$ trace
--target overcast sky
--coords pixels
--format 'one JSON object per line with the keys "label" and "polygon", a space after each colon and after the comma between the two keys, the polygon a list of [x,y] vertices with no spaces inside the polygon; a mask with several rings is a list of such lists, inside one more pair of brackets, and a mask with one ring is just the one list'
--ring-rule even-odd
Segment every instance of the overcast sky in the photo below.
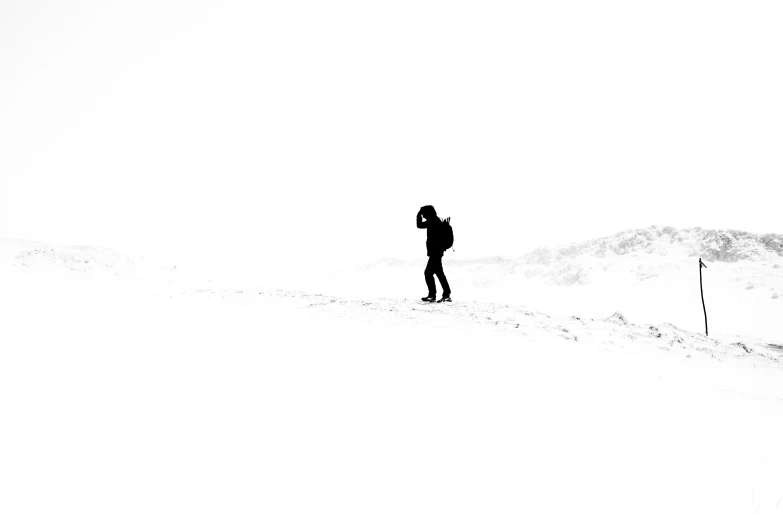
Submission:
{"label": "overcast sky", "polygon": [[0,237],[109,246],[127,253],[269,272],[393,257],[425,257],[424,233],[413,226],[418,208],[429,203],[453,222],[458,256],[515,255],[545,244],[575,241],[653,224],[782,232],[780,181],[783,167],[783,8],[780,1],[435,1],[261,1],[135,0],[131,1],[3,0],[0,4]]}

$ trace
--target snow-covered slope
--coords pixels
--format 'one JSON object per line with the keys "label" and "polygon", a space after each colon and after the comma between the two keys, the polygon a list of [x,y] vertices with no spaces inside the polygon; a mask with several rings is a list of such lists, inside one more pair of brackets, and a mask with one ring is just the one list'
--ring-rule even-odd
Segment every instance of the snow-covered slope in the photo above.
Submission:
{"label": "snow-covered slope", "polygon": [[[614,311],[606,315],[550,314],[530,306],[490,300],[425,305],[415,297],[353,298],[307,291],[181,284],[168,278],[138,277],[140,261],[105,250],[5,243],[0,263],[0,461],[0,520],[32,522],[55,520],[89,522],[120,519],[157,521],[266,520],[780,520],[783,512],[783,341],[716,331],[711,337],[680,324],[652,323]],[[477,271],[502,265],[486,261],[465,265]],[[547,288],[592,288],[589,284]]]}

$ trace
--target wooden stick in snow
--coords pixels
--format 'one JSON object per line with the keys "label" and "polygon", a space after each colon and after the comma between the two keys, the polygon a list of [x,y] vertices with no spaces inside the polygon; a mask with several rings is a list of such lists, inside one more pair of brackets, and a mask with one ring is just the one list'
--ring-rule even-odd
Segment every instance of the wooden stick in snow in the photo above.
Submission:
{"label": "wooden stick in snow", "polygon": [[708,325],[707,320],[706,307],[704,301],[703,289],[702,276],[702,267],[707,268],[706,263],[705,265],[702,261],[699,257],[700,280],[700,285],[702,302],[704,311],[705,321],[705,335],[708,336]]}

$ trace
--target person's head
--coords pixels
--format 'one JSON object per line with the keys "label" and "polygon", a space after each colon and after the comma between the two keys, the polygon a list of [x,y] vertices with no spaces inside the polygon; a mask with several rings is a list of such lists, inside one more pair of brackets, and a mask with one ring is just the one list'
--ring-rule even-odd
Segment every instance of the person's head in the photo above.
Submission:
{"label": "person's head", "polygon": [[437,217],[436,211],[435,210],[433,206],[429,205],[428,205],[421,208],[421,212],[423,217],[427,219],[429,219]]}

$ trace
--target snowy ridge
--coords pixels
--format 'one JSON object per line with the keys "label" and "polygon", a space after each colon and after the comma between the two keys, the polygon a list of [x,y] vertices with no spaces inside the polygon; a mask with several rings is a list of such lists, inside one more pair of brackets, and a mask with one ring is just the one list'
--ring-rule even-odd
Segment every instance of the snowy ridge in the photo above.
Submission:
{"label": "snowy ridge", "polygon": [[638,353],[651,350],[668,352],[679,358],[742,359],[744,363],[778,367],[783,360],[783,338],[778,344],[759,339],[732,335],[704,336],[669,323],[655,324],[633,324],[620,312],[601,318],[571,316],[555,317],[519,305],[485,302],[454,302],[446,304],[423,303],[416,299],[348,299],[335,296],[287,290],[208,289],[195,291],[190,294],[212,300],[218,299],[238,302],[247,307],[272,301],[279,305],[344,319],[417,326],[425,325],[441,330],[455,330],[466,327],[489,331],[503,331],[525,337],[534,337],[537,343],[559,339],[602,345],[604,349],[627,353]]}
{"label": "snowy ridge", "polygon": [[[475,259],[448,259],[448,273],[461,296],[449,307],[430,307],[385,290],[402,288],[420,281],[421,261],[388,258],[366,265],[358,271],[342,271],[350,277],[334,280],[338,288],[277,290],[282,302],[294,301],[357,319],[402,321],[417,325],[431,320],[541,332],[575,340],[604,335],[595,325],[616,324],[606,342],[654,338],[657,349],[742,357],[752,354],[780,363],[783,332],[775,319],[783,310],[783,271],[777,262],[783,255],[776,246],[783,236],[691,229],[677,231],[669,227],[652,227],[642,230],[623,231],[613,236],[549,249],[538,249],[521,258],[487,257]],[[85,246],[54,246],[36,242],[5,240],[0,241],[0,260],[6,268],[4,280],[18,275],[35,278],[42,275],[49,280],[109,281],[176,294],[235,298],[257,294],[256,290],[230,290],[206,286],[204,280],[177,272],[177,266],[159,266],[143,258],[132,258],[109,248]],[[704,338],[699,331],[703,328],[695,270],[692,256],[700,252],[710,263],[708,286],[709,306],[718,337]],[[654,304],[688,286],[687,315],[673,313],[681,303]],[[618,309],[632,312],[608,322],[600,317],[609,317]],[[357,287],[372,287],[373,296],[350,290]],[[757,321],[749,326],[741,314],[751,314]],[[739,295],[749,295],[756,300],[745,304]],[[663,315],[649,305],[667,310]],[[763,300],[769,291],[772,299]],[[590,317],[587,323],[578,317]]]}

